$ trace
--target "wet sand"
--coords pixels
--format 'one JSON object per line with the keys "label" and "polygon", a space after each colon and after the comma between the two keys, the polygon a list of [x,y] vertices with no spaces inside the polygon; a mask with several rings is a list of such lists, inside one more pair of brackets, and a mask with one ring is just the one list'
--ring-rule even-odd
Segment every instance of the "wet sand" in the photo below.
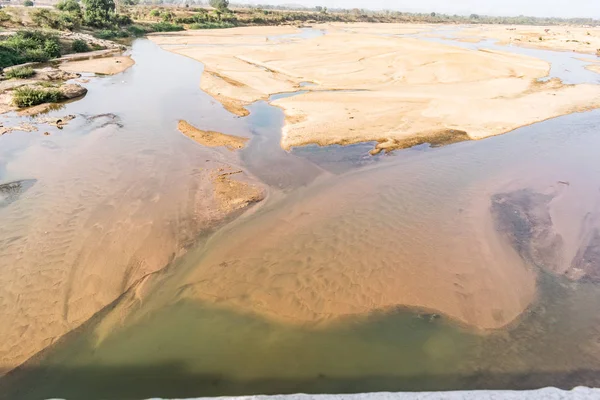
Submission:
{"label": "wet sand", "polygon": [[591,65],[586,67],[589,70],[600,74],[600,65]]}
{"label": "wet sand", "polygon": [[104,57],[85,60],[63,62],[59,67],[63,71],[80,73],[81,72],[109,75],[113,75],[118,74],[126,70],[135,64],[134,60],[128,56],[116,56],[112,57]]}
{"label": "wet sand", "polygon": [[222,146],[232,150],[240,149],[243,148],[248,140],[247,138],[224,134],[219,132],[211,131],[204,131],[197,128],[185,121],[182,120],[178,122],[178,128],[184,135],[205,146],[214,147],[218,147]]}
{"label": "wet sand", "polygon": [[[236,134],[244,134],[244,125],[236,122],[218,105],[211,105],[210,98],[191,85],[181,86],[181,79],[168,77],[172,58],[182,59],[178,66],[181,72],[199,80],[201,69],[196,62],[164,52],[148,42],[141,41],[133,47],[140,63],[117,76],[92,78],[86,85],[91,90],[83,100],[63,105],[63,109],[50,111],[37,131],[2,134],[0,150],[0,183],[27,182],[27,190],[17,195],[11,187],[1,185],[0,205],[0,375],[7,372],[78,327],[145,277],[165,267],[203,237],[263,197],[261,185],[243,172],[221,177],[222,172],[239,170],[239,160],[234,152],[192,144],[177,131],[177,121],[184,118],[196,124],[203,123],[198,116],[199,103],[207,115],[222,117],[221,124]],[[5,125],[37,124],[37,120],[11,114],[4,117]],[[77,117],[67,125],[50,125],[55,119],[71,114]],[[193,100],[188,104],[177,103],[179,95]],[[157,76],[163,76],[160,85],[155,82]],[[154,83],[150,85],[136,85],[143,81]]]}
{"label": "wet sand", "polygon": [[[493,50],[477,51],[405,37],[393,37],[398,27],[361,24],[355,28],[350,24],[344,27],[334,26],[325,35],[308,39],[288,41],[268,39],[275,29],[243,28],[250,36],[248,41],[233,28],[214,34],[223,40],[236,38],[225,46],[203,45],[184,46],[194,35],[202,37],[204,32],[189,32],[180,37],[173,35],[151,37],[154,41],[169,50],[201,61],[205,67],[200,87],[223,104],[227,109],[239,115],[248,115],[243,106],[276,93],[297,91],[303,82],[311,82],[316,85],[301,87],[304,93],[275,100],[271,103],[282,108],[287,116],[280,145],[285,149],[311,143],[323,145],[378,141],[378,150],[406,147],[407,141],[415,137],[426,138],[454,132],[472,139],[479,139],[508,132],[519,127],[562,115],[588,110],[600,106],[600,85],[562,85],[559,81],[542,84],[535,81],[548,75],[551,66],[545,61],[526,56]],[[265,40],[262,44],[255,41],[261,34]],[[280,32],[283,37],[288,31],[287,27]],[[418,26],[413,31],[422,31],[424,27]],[[389,29],[388,37],[381,33]]]}

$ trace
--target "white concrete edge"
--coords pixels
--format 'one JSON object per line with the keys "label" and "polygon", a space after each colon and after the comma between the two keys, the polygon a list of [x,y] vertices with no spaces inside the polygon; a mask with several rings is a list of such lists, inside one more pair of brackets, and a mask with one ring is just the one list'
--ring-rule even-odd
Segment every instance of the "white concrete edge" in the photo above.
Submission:
{"label": "white concrete edge", "polygon": [[[281,395],[266,395],[219,397],[215,398],[203,397],[185,400],[206,400],[210,399],[229,400],[476,400],[521,400],[525,399],[546,400],[600,400],[600,388],[578,387],[568,391],[549,387],[543,389],[523,391],[490,390],[472,391],[432,392],[387,392],[352,394],[330,395],[303,394]],[[168,399],[153,398],[147,400],[166,400]],[[183,400],[185,399],[169,399],[173,400]]]}

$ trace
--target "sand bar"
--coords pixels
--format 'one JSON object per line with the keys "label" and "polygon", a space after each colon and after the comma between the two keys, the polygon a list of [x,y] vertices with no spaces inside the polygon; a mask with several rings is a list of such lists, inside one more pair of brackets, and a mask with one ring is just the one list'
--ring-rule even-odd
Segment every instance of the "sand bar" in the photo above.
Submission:
{"label": "sand bar", "polygon": [[107,57],[76,61],[72,61],[61,64],[59,68],[62,70],[70,72],[84,72],[108,75],[114,75],[123,72],[135,64],[134,60],[128,56],[116,56],[114,57]]}
{"label": "sand bar", "polygon": [[230,150],[235,150],[243,148],[248,140],[248,138],[224,134],[219,132],[201,130],[197,128],[185,121],[180,120],[178,124],[178,128],[180,132],[197,142],[205,146],[212,147],[226,147]]}
{"label": "sand bar", "polygon": [[[569,113],[587,110],[600,106],[600,85],[564,85],[555,81],[538,85],[537,79],[547,76],[550,65],[545,61],[527,56],[495,51],[476,51],[404,37],[381,36],[382,27],[376,24],[348,24],[343,30],[336,27],[323,36],[289,42],[256,44],[253,39],[247,41],[235,28],[219,31],[219,38],[235,37],[237,44],[225,46],[165,47],[170,50],[204,62],[205,69],[200,87],[223,104],[229,111],[240,115],[248,114],[243,106],[273,94],[298,90],[302,82],[309,81],[317,85],[301,88],[309,93],[275,100],[273,104],[283,109],[287,117],[281,140],[283,148],[313,143],[322,144],[346,144],[364,141],[378,141],[378,149],[392,149],[406,146],[407,140],[456,132],[471,139],[479,139],[508,132],[519,127]],[[183,45],[192,35],[205,36],[206,32],[198,31],[181,36],[179,40]],[[263,28],[243,28],[253,38],[260,35]],[[174,35],[168,35],[170,45],[177,41]],[[163,45],[163,37],[152,37],[158,43]]]}
{"label": "sand bar", "polygon": [[509,44],[540,49],[568,51],[583,53],[595,54],[600,47],[600,27],[554,26],[500,25],[481,25],[468,27],[459,30],[455,35],[459,37],[466,37],[498,40],[500,44]]}

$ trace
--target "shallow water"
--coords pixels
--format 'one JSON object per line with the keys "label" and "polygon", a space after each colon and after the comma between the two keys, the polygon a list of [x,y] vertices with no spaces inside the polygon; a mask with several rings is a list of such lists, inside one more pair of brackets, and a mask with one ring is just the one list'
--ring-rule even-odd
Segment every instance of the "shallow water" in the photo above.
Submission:
{"label": "shallow water", "polygon": [[[157,169],[169,180],[180,172],[182,183],[156,190],[179,197],[196,162],[207,155],[175,131],[177,119],[183,118],[202,128],[253,135],[241,158],[246,168],[272,188],[287,191],[288,196],[273,196],[254,213],[238,220],[211,237],[206,246],[196,246],[156,277],[143,297],[123,313],[113,333],[102,335],[104,323],[115,315],[109,308],[45,353],[39,360],[5,380],[5,398],[84,397],[89,399],[203,396],[230,394],[314,392],[333,393],[396,390],[559,387],[600,384],[600,321],[596,313],[600,302],[600,289],[594,283],[573,283],[546,273],[532,258],[526,261],[538,275],[538,299],[512,327],[483,335],[430,311],[388,310],[341,318],[330,324],[294,323],[252,311],[252,304],[274,296],[285,308],[298,292],[289,288],[323,285],[318,297],[335,288],[334,293],[386,289],[393,276],[373,282],[370,273],[347,285],[335,272],[393,270],[399,263],[424,269],[440,263],[449,271],[472,262],[478,215],[469,212],[471,206],[482,203],[486,209],[493,195],[525,188],[544,193],[558,192],[567,200],[556,219],[578,221],[593,211],[599,195],[600,171],[596,150],[600,144],[600,111],[574,114],[530,126],[502,136],[434,149],[423,147],[399,151],[389,156],[365,157],[371,145],[307,147],[284,153],[277,140],[284,117],[278,109],[260,101],[249,107],[251,114],[245,118],[233,118],[189,81],[199,80],[199,63],[160,51],[148,41],[137,41],[132,52],[138,64],[125,74],[92,82],[89,99],[68,105],[64,113],[79,113],[91,109],[118,113],[124,128],[116,128],[105,151],[93,158],[85,151],[66,184],[111,187],[103,178],[129,187],[140,179],[144,180],[125,198],[132,202],[144,197],[136,191],[151,184]],[[40,179],[12,205],[36,190],[45,190],[27,201],[43,201],[55,182],[21,160],[38,138],[28,133],[11,133],[2,183],[23,178]],[[73,138],[56,139],[53,131],[45,148],[73,146],[72,153],[83,153]],[[162,69],[182,72],[154,88],[146,83]],[[74,126],[57,135],[87,137],[99,128]],[[111,159],[115,168],[95,175],[81,166],[91,163],[103,166]],[[193,289],[214,290],[217,296],[208,302]],[[94,95],[115,100],[103,106],[93,100]],[[118,171],[141,163],[143,167],[125,175]],[[314,265],[332,270],[326,281]],[[140,115],[140,100],[155,102]],[[282,280],[277,271],[292,273],[292,281]],[[430,291],[434,281],[425,281],[423,291]],[[243,283],[232,293],[234,277]],[[50,165],[62,158],[44,158]],[[213,274],[210,266],[225,264]],[[95,208],[84,201],[81,208]],[[292,215],[308,216],[294,221]],[[154,65],[159,51],[161,64]],[[146,210],[151,220],[155,211]]]}

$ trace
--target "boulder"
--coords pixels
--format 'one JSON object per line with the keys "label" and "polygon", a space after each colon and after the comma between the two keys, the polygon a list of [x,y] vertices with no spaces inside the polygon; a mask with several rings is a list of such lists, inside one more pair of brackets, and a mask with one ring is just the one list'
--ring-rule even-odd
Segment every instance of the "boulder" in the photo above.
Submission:
{"label": "boulder", "polygon": [[76,84],[65,84],[59,88],[63,96],[67,99],[71,99],[83,96],[87,93],[87,89],[84,87],[80,85]]}

